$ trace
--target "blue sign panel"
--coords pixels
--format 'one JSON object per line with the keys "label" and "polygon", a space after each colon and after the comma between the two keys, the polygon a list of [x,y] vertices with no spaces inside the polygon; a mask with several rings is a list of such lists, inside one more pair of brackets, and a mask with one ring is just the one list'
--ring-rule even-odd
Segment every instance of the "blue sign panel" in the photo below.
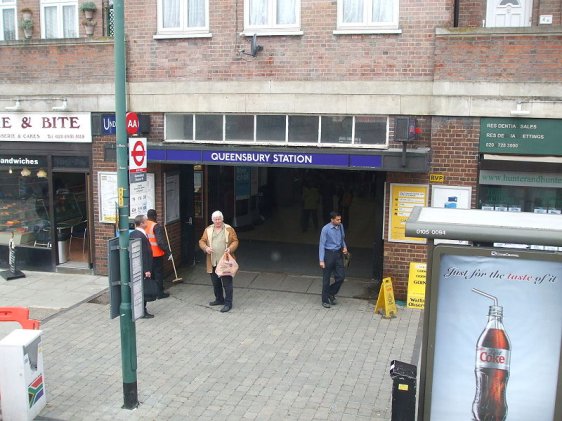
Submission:
{"label": "blue sign panel", "polygon": [[166,155],[167,155],[165,150],[162,150],[158,149],[158,150],[147,148],[147,159],[151,161],[163,161],[167,160]]}
{"label": "blue sign panel", "polygon": [[350,167],[376,168],[382,168],[382,155],[350,155]]}
{"label": "blue sign panel", "polygon": [[186,162],[208,164],[230,164],[284,166],[296,167],[300,166],[319,167],[368,168],[382,168],[383,164],[382,155],[358,155],[336,154],[307,153],[268,151],[246,151],[234,150],[230,151],[208,150],[177,150],[155,149],[148,148],[148,161]]}
{"label": "blue sign panel", "polygon": [[[166,161],[187,161],[197,163],[201,162],[201,151],[187,150],[167,150],[166,153]],[[150,158],[150,148],[149,150],[149,160]]]}
{"label": "blue sign panel", "polygon": [[115,114],[102,114],[102,134],[107,135],[112,135],[116,134],[116,119]]}
{"label": "blue sign panel", "polygon": [[226,163],[230,164],[235,163],[253,164],[274,165],[303,166],[339,166],[348,167],[348,155],[336,154],[291,153],[285,152],[249,152],[227,151],[202,151],[202,158],[203,162],[212,163]]}

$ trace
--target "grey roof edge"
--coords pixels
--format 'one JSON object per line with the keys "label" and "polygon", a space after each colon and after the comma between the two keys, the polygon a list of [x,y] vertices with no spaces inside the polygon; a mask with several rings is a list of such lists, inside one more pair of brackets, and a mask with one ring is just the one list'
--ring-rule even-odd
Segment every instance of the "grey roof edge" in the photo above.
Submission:
{"label": "grey roof edge", "polygon": [[453,209],[422,207],[417,206],[413,209],[406,223],[406,228],[405,232],[407,236],[422,238],[462,240],[468,241],[509,243],[554,246],[562,247],[562,215],[554,214],[539,214],[524,212],[501,212],[476,209]]}

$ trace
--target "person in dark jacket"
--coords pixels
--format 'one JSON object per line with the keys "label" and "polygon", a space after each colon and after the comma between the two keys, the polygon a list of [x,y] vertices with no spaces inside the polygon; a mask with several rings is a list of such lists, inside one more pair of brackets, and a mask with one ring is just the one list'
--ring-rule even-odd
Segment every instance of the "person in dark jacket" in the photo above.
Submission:
{"label": "person in dark jacket", "polygon": [[[152,265],[153,259],[151,247],[145,231],[147,224],[147,217],[144,215],[137,215],[134,220],[135,228],[129,235],[129,239],[141,239],[141,249],[142,259],[143,275],[145,279],[149,280],[149,282],[155,282],[151,279],[152,271]],[[148,297],[145,293],[144,300],[144,313],[143,318],[153,318],[154,316],[148,312],[146,308],[147,300],[153,300],[153,297]]]}
{"label": "person in dark jacket", "polygon": [[163,225],[157,222],[157,211],[151,208],[147,213],[147,226],[145,230],[152,250],[153,259],[152,272],[152,279],[156,281],[159,291],[157,297],[161,299],[169,297],[169,293],[164,292],[164,258],[167,257],[169,261],[173,258],[165,236]]}

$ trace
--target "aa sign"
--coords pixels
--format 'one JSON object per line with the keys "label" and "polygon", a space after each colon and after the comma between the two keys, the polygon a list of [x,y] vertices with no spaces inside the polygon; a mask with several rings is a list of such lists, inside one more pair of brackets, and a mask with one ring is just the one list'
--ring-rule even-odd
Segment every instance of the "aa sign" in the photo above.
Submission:
{"label": "aa sign", "polygon": [[129,173],[147,172],[147,138],[136,138],[129,138]]}

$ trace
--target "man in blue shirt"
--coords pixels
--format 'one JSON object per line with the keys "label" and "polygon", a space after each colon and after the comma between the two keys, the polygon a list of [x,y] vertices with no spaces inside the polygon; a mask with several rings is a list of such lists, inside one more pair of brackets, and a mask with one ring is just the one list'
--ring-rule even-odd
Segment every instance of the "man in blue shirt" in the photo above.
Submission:
{"label": "man in blue shirt", "polygon": [[[330,214],[331,221],[322,228],[319,245],[319,263],[323,271],[322,298],[322,306],[329,309],[331,305],[335,305],[337,302],[335,297],[344,281],[345,277],[345,272],[343,260],[343,254],[347,254],[347,247],[345,241],[345,237],[344,228],[342,224],[342,218],[339,212],[332,211]],[[335,282],[330,285],[332,273],[334,273]]]}

